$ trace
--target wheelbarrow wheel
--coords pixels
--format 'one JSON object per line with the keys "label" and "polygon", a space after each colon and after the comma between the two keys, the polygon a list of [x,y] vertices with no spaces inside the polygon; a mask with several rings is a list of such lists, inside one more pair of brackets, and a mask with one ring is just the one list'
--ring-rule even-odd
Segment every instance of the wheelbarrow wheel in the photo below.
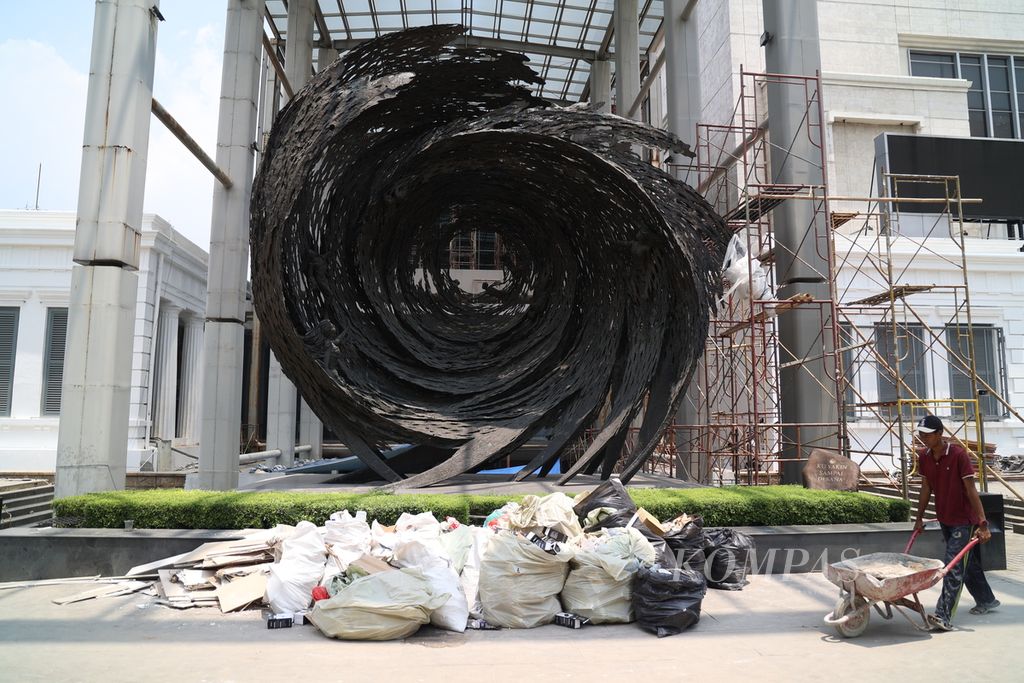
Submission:
{"label": "wheelbarrow wheel", "polygon": [[839,599],[834,608],[833,617],[838,619],[849,614],[849,619],[841,623],[835,624],[836,631],[844,638],[853,638],[860,636],[868,626],[870,615],[869,605],[865,599],[858,596],[851,603],[849,599],[845,597]]}

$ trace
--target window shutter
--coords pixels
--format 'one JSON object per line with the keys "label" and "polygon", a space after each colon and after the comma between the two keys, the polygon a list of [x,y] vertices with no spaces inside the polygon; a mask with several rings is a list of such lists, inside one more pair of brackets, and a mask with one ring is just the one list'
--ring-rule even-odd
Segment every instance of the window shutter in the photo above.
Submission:
{"label": "window shutter", "polygon": [[45,416],[55,416],[60,414],[62,381],[67,329],[67,308],[49,308],[47,317],[46,344],[43,371],[43,385],[41,414]]}
{"label": "window shutter", "polygon": [[19,309],[11,307],[0,308],[0,416],[10,416],[18,325]]}

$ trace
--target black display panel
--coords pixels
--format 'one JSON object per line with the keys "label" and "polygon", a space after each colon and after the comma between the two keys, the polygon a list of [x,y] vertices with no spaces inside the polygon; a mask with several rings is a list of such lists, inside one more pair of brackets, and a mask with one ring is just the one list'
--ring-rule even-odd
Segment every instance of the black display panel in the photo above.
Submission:
{"label": "black display panel", "polygon": [[[961,196],[965,198],[982,198],[982,204],[963,204],[964,217],[979,220],[1024,220],[1024,141],[983,138],[959,138],[916,135],[885,134],[879,137],[884,140],[883,150],[888,159],[880,160],[890,173],[929,175],[959,175],[961,185]],[[899,182],[898,196],[915,197],[941,197],[946,195],[941,185]],[[900,203],[900,212],[921,213],[936,213],[942,210],[940,204]]]}

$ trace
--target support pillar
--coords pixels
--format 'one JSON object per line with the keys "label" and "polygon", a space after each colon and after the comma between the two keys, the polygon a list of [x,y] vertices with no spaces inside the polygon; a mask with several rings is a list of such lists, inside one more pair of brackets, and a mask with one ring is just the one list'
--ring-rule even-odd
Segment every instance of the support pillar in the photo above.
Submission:
{"label": "support pillar", "polygon": [[281,453],[279,463],[290,466],[294,463],[296,430],[296,405],[297,397],[295,387],[284,374],[277,359],[271,354],[268,376],[268,390],[267,437],[266,444],[268,450],[279,449]]}
{"label": "support pillar", "polygon": [[590,101],[594,103],[601,103],[597,111],[604,113],[611,113],[611,62],[606,59],[598,59],[593,62],[591,66],[590,81]]}
{"label": "support pillar", "polygon": [[154,394],[153,419],[154,424],[152,434],[155,438],[171,441],[176,437],[177,415],[178,341],[180,307],[164,303],[160,307],[157,329],[157,357],[156,390]]}
{"label": "support pillar", "polygon": [[258,86],[265,2],[261,0],[228,0],[216,162],[232,178],[234,185],[227,190],[218,182],[214,187],[203,365],[203,415],[200,446],[199,488],[222,490],[235,488],[238,482],[245,316],[246,312],[245,289],[248,257],[249,207],[254,160],[252,146],[256,130]]}
{"label": "support pillar", "polygon": [[103,0],[96,3],[84,134],[74,253],[68,316],[68,329],[55,476],[56,498],[125,487],[133,345],[142,207],[145,184],[158,19],[151,9],[159,0]]}
{"label": "support pillar", "polygon": [[[838,422],[837,400],[822,387],[834,383],[835,369],[831,317],[822,323],[817,306],[799,306],[779,317],[780,377],[783,448],[782,483],[800,483],[803,462],[814,447],[838,448],[838,439],[829,435],[835,428],[795,426],[810,423],[833,424]],[[814,209],[817,202],[790,200],[774,208],[773,220],[776,243],[776,278],[782,298],[805,292],[817,300],[832,300],[825,214]],[[772,182],[785,184],[822,185],[825,178],[819,150],[808,133],[808,119],[821,123],[816,102],[808,105],[806,89],[800,84],[769,83],[767,89]],[[763,0],[766,69],[768,73],[814,76],[821,71],[816,3],[797,0]],[[808,359],[794,364],[795,359]]]}
{"label": "support pillar", "polygon": [[317,50],[317,69],[318,73],[329,67],[337,59],[339,55],[338,51],[332,47],[319,47]]}
{"label": "support pillar", "polygon": [[181,372],[182,382],[179,406],[179,436],[184,443],[193,444],[199,442],[199,422],[201,413],[202,357],[204,340],[203,319],[193,314],[186,320],[182,358],[183,367]]}
{"label": "support pillar", "polygon": [[[616,113],[623,117],[629,117],[629,110],[639,93],[640,87],[639,25],[638,12],[638,0],[614,0],[614,33],[615,49]],[[641,114],[639,108],[630,119],[640,120]]]}
{"label": "support pillar", "polygon": [[[290,465],[294,462],[295,432],[297,419],[296,410],[296,388],[285,375],[272,352],[268,380],[267,449],[281,449],[282,453],[280,460],[282,464]],[[288,35],[285,54],[285,67],[286,75],[294,91],[300,90],[311,77],[313,47],[314,7],[313,0],[291,0],[288,10]],[[315,432],[323,433],[319,419],[302,403],[304,409],[301,422],[305,433],[301,436],[311,435]],[[314,443],[314,449],[318,450],[319,444]]]}
{"label": "support pillar", "polygon": [[323,450],[322,448],[323,442],[323,426],[321,421],[303,399],[300,407],[299,438],[299,442],[304,445],[309,444],[311,447],[308,457],[312,459],[321,459]]}
{"label": "support pillar", "polygon": [[692,0],[665,0],[665,16],[664,21],[666,58],[665,62],[666,78],[668,130],[692,147],[696,146],[696,128],[701,112],[699,45],[696,22],[690,14],[693,4]]}

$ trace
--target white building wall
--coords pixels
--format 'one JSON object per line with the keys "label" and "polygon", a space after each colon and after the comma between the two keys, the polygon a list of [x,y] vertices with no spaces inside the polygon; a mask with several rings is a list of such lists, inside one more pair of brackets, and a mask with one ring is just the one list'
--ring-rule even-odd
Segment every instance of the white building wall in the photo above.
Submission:
{"label": "white building wall", "polygon": [[[0,306],[19,307],[19,318],[11,417],[0,417],[0,471],[54,471],[59,417],[41,416],[41,408],[47,308],[68,306],[76,214],[72,212],[0,211]],[[153,450],[149,443],[152,417],[151,372],[159,301],[182,307],[184,316],[205,317],[207,253],[181,236],[162,217],[144,215],[133,358],[127,465],[129,471],[136,471],[152,458]]]}

